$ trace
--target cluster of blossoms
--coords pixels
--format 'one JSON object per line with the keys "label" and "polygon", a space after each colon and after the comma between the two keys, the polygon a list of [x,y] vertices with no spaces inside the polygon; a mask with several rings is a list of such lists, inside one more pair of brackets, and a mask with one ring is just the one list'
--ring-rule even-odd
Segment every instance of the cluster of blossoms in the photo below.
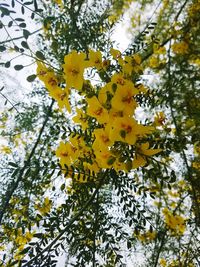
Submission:
{"label": "cluster of blossoms", "polygon": [[183,235],[185,231],[186,227],[185,224],[185,220],[182,216],[173,214],[173,213],[166,208],[164,208],[163,211],[163,213],[165,217],[165,222],[167,226],[174,235]]}
{"label": "cluster of blossoms", "polygon": [[[122,57],[120,51],[111,48],[112,59],[108,59],[104,60],[100,51],[96,51],[90,50],[88,54],[73,51],[64,57],[63,72],[61,75],[57,74],[51,69],[47,68],[43,63],[38,62],[37,75],[44,83],[51,97],[55,99],[61,109],[65,107],[71,113],[70,99],[70,95],[72,88],[78,91],[83,97],[83,104],[81,108],[77,108],[73,121],[81,127],[83,134],[72,136],[65,142],[61,142],[56,151],[56,156],[60,159],[60,163],[63,169],[68,168],[69,177],[75,168],[83,172],[75,177],[81,182],[86,182],[90,173],[96,174],[102,169],[114,168],[117,171],[123,171],[128,172],[132,169],[146,165],[148,157],[158,153],[162,149],[153,149],[149,148],[150,144],[143,139],[155,130],[153,126],[146,126],[139,123],[135,117],[135,111],[139,104],[136,100],[137,95],[145,93],[145,89],[143,85],[135,85],[132,80],[133,73],[138,74],[142,71],[140,55],[134,55]],[[95,68],[102,80],[101,86],[92,86],[90,82],[84,79],[84,71],[88,68]],[[110,76],[107,70],[114,67],[111,64],[111,60],[118,66],[119,72],[112,71]],[[87,132],[90,132],[90,139],[85,136]]]}

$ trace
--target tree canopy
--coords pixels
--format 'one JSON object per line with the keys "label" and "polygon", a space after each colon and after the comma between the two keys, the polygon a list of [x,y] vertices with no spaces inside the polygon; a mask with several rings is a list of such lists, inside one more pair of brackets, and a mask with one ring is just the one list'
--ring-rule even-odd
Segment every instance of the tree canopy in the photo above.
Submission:
{"label": "tree canopy", "polygon": [[[116,266],[169,267],[194,267],[200,265],[200,90],[199,82],[200,50],[199,44],[200,28],[200,0],[194,0],[136,0],[2,0],[0,4],[0,31],[3,37],[0,43],[1,82],[0,99],[2,103],[0,107],[0,167],[1,171],[0,202],[0,267],[18,266],[93,266],[112,267]],[[129,42],[123,51],[119,47],[120,35],[118,40],[114,40],[113,35],[120,25],[127,29]]]}

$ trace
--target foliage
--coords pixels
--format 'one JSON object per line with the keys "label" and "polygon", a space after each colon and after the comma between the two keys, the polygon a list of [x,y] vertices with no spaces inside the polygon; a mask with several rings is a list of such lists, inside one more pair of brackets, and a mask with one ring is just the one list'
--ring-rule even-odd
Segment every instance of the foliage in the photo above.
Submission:
{"label": "foliage", "polygon": [[[199,96],[199,37],[200,25],[199,16],[200,4],[199,0],[181,1],[120,1],[54,0],[50,2],[42,0],[25,1],[21,0],[10,0],[0,4],[1,20],[0,29],[7,37],[0,43],[1,67],[20,73],[34,65],[32,73],[27,74],[27,80],[32,86],[32,91],[27,94],[28,101],[18,103],[8,94],[6,85],[1,88],[0,97],[6,102],[0,115],[1,147],[1,186],[0,227],[1,253],[0,266],[56,266],[63,252],[66,256],[66,266],[164,266],[199,266],[200,188],[199,176],[200,166],[200,144],[199,129],[200,107],[198,102]],[[127,14],[130,16],[130,34],[132,41],[124,51],[120,51],[111,36]],[[28,24],[30,20],[37,25],[37,30],[32,31]],[[153,10],[149,16],[149,8]],[[15,37],[16,32],[21,34]]]}

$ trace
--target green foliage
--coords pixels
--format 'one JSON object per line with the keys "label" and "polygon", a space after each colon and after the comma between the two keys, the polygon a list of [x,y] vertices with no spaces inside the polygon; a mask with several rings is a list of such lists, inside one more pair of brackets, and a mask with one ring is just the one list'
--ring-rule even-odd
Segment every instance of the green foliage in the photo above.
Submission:
{"label": "green foliage", "polygon": [[[66,110],[61,112],[54,100],[50,100],[46,90],[36,79],[39,75],[33,72],[26,79],[33,87],[33,92],[29,96],[29,104],[12,102],[4,87],[0,88],[0,96],[5,100],[5,111],[0,114],[0,132],[8,144],[0,146],[1,155],[0,220],[1,228],[2,258],[0,266],[56,266],[57,260],[64,251],[68,257],[67,266],[140,266],[136,254],[140,251],[145,259],[141,266],[162,266],[162,260],[166,260],[168,266],[194,266],[198,264],[200,212],[199,208],[200,190],[199,183],[200,150],[199,61],[199,1],[169,1],[157,6],[157,1],[137,1],[137,4],[144,13],[140,21],[135,22],[133,40],[121,55],[129,60],[132,56],[131,67],[142,67],[137,71],[131,71],[130,78],[138,91],[141,85],[145,85],[144,92],[138,93],[134,98],[144,114],[141,119],[147,125],[153,124],[156,129],[151,135],[139,138],[139,146],[147,142],[152,149],[163,148],[160,156],[154,158],[141,153],[135,144],[128,147],[122,142],[115,142],[115,153],[121,153],[121,161],[126,163],[126,171],[117,171],[112,167],[96,172],[85,168],[83,163],[92,163],[91,155],[85,154],[82,162],[74,166],[61,165],[56,156],[55,150],[61,140],[68,143],[71,138],[84,141],[88,148],[92,146],[95,138],[93,132],[97,124],[95,118],[88,119],[89,129],[83,130],[80,125],[75,125]],[[109,58],[110,49],[116,46],[111,37],[126,9],[133,9],[129,1],[62,1],[63,5],[56,0],[49,3],[45,1],[26,1],[10,0],[0,4],[1,19],[0,32],[6,33],[6,39],[0,42],[0,53],[7,55],[1,58],[1,66],[7,69],[14,65],[14,70],[23,72],[25,67],[40,62],[44,63],[50,73],[54,71],[59,86],[63,89],[65,85],[62,74],[65,55],[73,50],[86,53],[88,61],[90,49],[103,52],[103,60],[108,58],[111,62],[106,70],[88,70],[88,80],[93,81],[98,75],[103,82],[94,87],[84,84],[83,91],[71,95],[72,116],[76,107],[87,110],[87,101],[81,98],[85,95],[89,98],[96,96],[103,85],[108,83],[114,72],[120,73],[123,67],[119,60]],[[144,166],[133,169],[131,160],[133,153],[136,158],[140,156],[145,160]],[[106,92],[107,102],[105,106],[112,99],[112,94],[118,90],[118,85],[113,82],[111,92]],[[34,23],[39,22],[38,31],[32,32],[28,26],[27,15]],[[37,32],[37,49],[33,48],[31,37]],[[154,10],[152,16],[147,19],[146,13],[150,4]],[[11,29],[20,33],[16,38],[10,33]],[[115,157],[108,160],[109,167],[113,165]],[[139,56],[142,62],[138,64],[133,56]],[[127,133],[123,129],[120,136],[125,139]],[[31,60],[26,64],[19,59],[24,58]],[[145,80],[147,76],[152,77],[153,82]],[[8,53],[12,49],[14,55]]]}

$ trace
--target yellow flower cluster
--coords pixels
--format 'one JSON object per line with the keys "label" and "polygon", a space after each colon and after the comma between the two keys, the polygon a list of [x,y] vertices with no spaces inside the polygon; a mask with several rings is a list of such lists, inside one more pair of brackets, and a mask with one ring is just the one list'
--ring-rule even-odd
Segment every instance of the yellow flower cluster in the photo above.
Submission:
{"label": "yellow flower cluster", "polygon": [[179,235],[183,235],[183,234],[185,231],[186,226],[185,225],[185,220],[182,216],[178,215],[175,215],[170,211],[166,208],[165,209],[164,207],[163,212],[165,218],[165,222],[168,228],[171,230],[172,234]]}
{"label": "yellow flower cluster", "polygon": [[46,198],[45,196],[44,201],[41,205],[41,203],[36,203],[35,205],[35,209],[39,211],[41,215],[44,215],[48,213],[48,211],[49,213],[52,205],[52,204],[51,200],[47,197]]}
{"label": "yellow flower cluster", "polygon": [[172,49],[175,54],[181,54],[179,55],[187,54],[189,49],[189,48],[188,44],[184,41],[177,43],[175,43],[172,45]]}
{"label": "yellow flower cluster", "polygon": [[147,231],[148,232],[140,233],[136,234],[137,239],[142,243],[149,243],[155,239],[156,237],[156,233],[154,230],[153,232]]}
{"label": "yellow flower cluster", "polygon": [[[103,59],[101,52],[97,51],[89,50],[88,55],[74,51],[65,56],[63,67],[63,75],[56,75],[53,70],[49,69],[42,63],[38,61],[37,75],[44,83],[50,95],[57,101],[60,108],[64,107],[70,112],[70,107],[69,96],[72,87],[77,90],[83,95],[86,105],[80,109],[76,108],[76,114],[73,118],[73,121],[81,126],[84,131],[88,129],[92,132],[90,140],[86,142],[86,139],[80,136],[76,137],[70,137],[67,143],[61,142],[56,151],[56,155],[60,160],[60,164],[64,170],[67,165],[70,176],[73,168],[74,167],[83,170],[83,174],[75,177],[81,182],[87,181],[85,173],[90,172],[98,173],[100,169],[113,168],[117,171],[121,170],[126,171],[143,166],[147,163],[147,157],[159,153],[162,149],[149,149],[149,142],[142,142],[143,137],[153,132],[155,127],[139,124],[134,117],[135,110],[138,106],[136,99],[137,95],[145,92],[144,85],[136,86],[131,79],[133,73],[139,73],[142,71],[140,55],[122,56],[120,51],[111,48],[112,59]],[[112,60],[120,67],[121,71],[112,73],[107,83],[103,80],[104,85],[100,88],[94,88],[89,82],[84,79],[84,71],[88,68],[95,68],[101,77],[102,73],[108,75],[106,71],[109,67]],[[64,88],[60,88],[62,83]]]}

